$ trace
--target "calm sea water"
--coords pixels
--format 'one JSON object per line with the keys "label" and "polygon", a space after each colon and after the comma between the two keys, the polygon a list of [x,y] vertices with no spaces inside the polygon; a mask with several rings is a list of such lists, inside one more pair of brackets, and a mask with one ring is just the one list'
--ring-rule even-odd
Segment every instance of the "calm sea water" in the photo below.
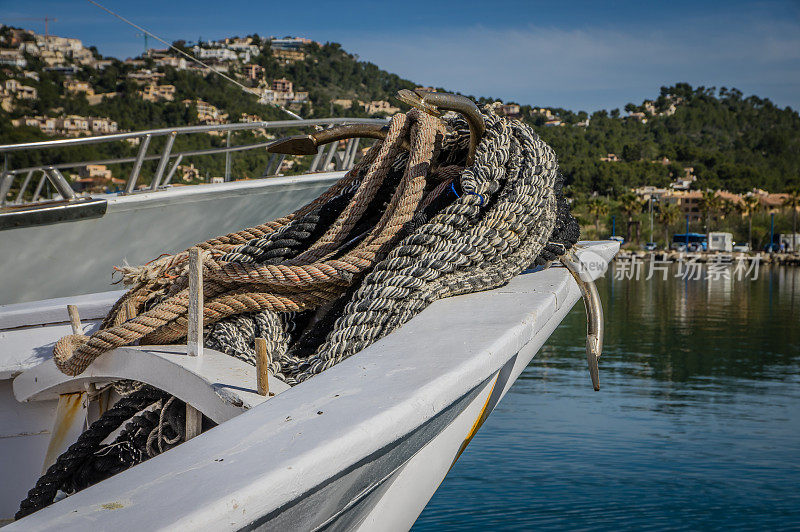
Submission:
{"label": "calm sea water", "polygon": [[601,364],[601,392],[592,392],[584,355],[585,320],[580,302],[528,367],[478,433],[419,518],[413,530],[628,529],[800,529],[800,268],[761,268],[758,280],[616,280],[610,276],[599,283],[606,313],[606,349]]}

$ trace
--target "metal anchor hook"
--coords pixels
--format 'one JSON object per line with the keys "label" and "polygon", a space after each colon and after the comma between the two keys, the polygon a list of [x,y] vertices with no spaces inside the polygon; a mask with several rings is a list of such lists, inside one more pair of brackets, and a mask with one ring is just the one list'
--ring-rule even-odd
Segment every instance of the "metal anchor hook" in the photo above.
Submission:
{"label": "metal anchor hook", "polygon": [[[470,145],[466,165],[471,165],[474,161],[474,155],[479,141],[486,129],[484,119],[475,103],[468,98],[448,93],[428,92],[419,90],[413,91],[402,89],[397,94],[397,98],[434,116],[441,116],[440,110],[458,112],[465,117],[470,129]],[[376,124],[352,124],[324,130],[307,135],[297,135],[276,140],[266,147],[266,152],[295,155],[316,155],[319,146],[333,142],[353,138],[372,138],[384,141],[388,132],[388,126]],[[408,140],[404,138],[402,147],[407,150],[411,149]]]}
{"label": "metal anchor hook", "polygon": [[486,129],[484,118],[477,106],[472,100],[466,97],[449,93],[423,91],[418,89],[413,91],[407,89],[403,89],[397,92],[396,98],[433,116],[441,116],[441,111],[454,111],[464,116],[470,129],[470,144],[467,159],[467,166],[472,165],[478,144]]}
{"label": "metal anchor hook", "polygon": [[582,295],[587,315],[587,330],[586,351],[590,376],[594,390],[599,392],[599,373],[598,360],[602,353],[604,330],[603,310],[598,291],[594,282],[588,274],[584,265],[571,249],[567,254],[560,257],[560,261],[572,275],[577,283]]}
{"label": "metal anchor hook", "polygon": [[[382,140],[386,138],[388,131],[388,126],[377,124],[351,124],[332,128],[316,132],[312,134],[292,136],[276,140],[267,146],[266,152],[295,155],[311,155],[316,154],[319,147],[332,142],[354,138],[371,138]],[[407,151],[410,147],[407,139],[404,139],[402,145]]]}

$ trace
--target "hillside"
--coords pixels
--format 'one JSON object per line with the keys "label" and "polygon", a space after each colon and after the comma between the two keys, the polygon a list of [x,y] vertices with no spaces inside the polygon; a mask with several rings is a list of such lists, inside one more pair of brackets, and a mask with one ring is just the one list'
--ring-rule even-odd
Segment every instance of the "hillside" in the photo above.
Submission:
{"label": "hillside", "polygon": [[[0,83],[4,88],[0,122],[0,144],[85,133],[55,130],[47,133],[35,117],[102,117],[114,122],[115,129],[127,130],[251,119],[286,119],[286,114],[272,104],[281,104],[308,118],[332,116],[385,116],[404,106],[392,97],[399,89],[419,86],[348,53],[335,43],[320,44],[304,39],[265,39],[255,35],[190,46],[181,40],[174,45],[197,55],[261,95],[251,94],[216,75],[199,69],[168,50],[150,50],[142,57],[124,61],[100,56],[95,49],[67,43],[60,53],[52,41],[46,42],[33,32],[4,27],[0,31],[4,54],[17,53],[25,66],[7,64],[0,71]],[[599,111],[589,116],[585,112],[507,104],[504,112],[531,124],[557,153],[570,191],[576,195],[594,192],[615,197],[641,185],[665,187],[683,177],[691,189],[724,189],[739,193],[758,188],[779,192],[800,186],[800,116],[790,108],[782,109],[756,96],[745,97],[735,89],[694,88],[682,83],[663,88],[656,99],[626,106],[624,110]],[[49,155],[49,162],[79,157],[86,159],[135,154],[136,146],[99,147],[87,146]],[[267,160],[266,153],[248,153],[235,156],[233,174],[239,177],[257,177]],[[221,137],[197,135],[179,139],[176,149],[201,148],[222,145]],[[195,160],[200,176],[221,174],[224,163],[222,156]],[[14,154],[14,168],[40,162],[41,153]],[[25,97],[8,89],[9,82],[35,89],[35,98]],[[235,140],[245,142],[252,134],[240,133]],[[116,167],[115,176],[124,177],[126,168]],[[494,100],[480,97],[481,104]]]}
{"label": "hillside", "polygon": [[[620,118],[617,110],[592,114],[588,127],[553,127],[539,128],[540,135],[558,152],[563,172],[576,191],[616,195],[630,188],[646,185],[666,186],[690,166],[696,179],[691,186],[696,190],[721,189],[742,193],[757,188],[780,192],[800,186],[800,115],[790,108],[780,109],[769,101],[755,96],[745,97],[736,89],[693,88],[687,84],[681,83],[671,87],[662,87],[658,99],[638,105],[628,104],[629,117]],[[600,161],[609,154],[618,155],[620,161]],[[653,109],[656,114],[651,114],[646,108]],[[669,113],[671,103],[674,111]]]}

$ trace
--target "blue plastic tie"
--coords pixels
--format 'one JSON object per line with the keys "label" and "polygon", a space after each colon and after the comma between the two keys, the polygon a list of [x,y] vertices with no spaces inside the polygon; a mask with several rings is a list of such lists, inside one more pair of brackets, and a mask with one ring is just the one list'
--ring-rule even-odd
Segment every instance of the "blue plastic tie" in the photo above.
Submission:
{"label": "blue plastic tie", "polygon": [[[479,206],[483,206],[485,202],[485,201],[484,197],[480,194],[476,193],[466,193],[466,195],[474,195],[480,198],[480,202]],[[461,196],[457,193],[454,182],[453,184],[452,182],[450,187],[453,192],[458,199]]]}

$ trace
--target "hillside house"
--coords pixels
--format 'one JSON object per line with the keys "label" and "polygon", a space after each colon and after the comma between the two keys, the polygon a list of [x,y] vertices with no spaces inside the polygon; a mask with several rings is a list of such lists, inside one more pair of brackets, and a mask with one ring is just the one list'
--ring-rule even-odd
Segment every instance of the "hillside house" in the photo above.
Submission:
{"label": "hillside house", "polygon": [[248,79],[256,81],[263,79],[265,70],[262,66],[255,64],[247,64],[243,66],[243,73]]}
{"label": "hillside house", "polygon": [[517,104],[504,104],[499,107],[498,111],[500,115],[506,116],[510,118],[521,118],[520,106]]}
{"label": "hillside house", "polygon": [[17,49],[0,49],[0,65],[23,68],[28,64],[21,52]]}
{"label": "hillside house", "polygon": [[394,114],[400,111],[400,108],[392,106],[388,101],[381,100],[379,101],[372,101],[368,103],[364,102],[360,102],[366,109],[367,113],[372,114]]}
{"label": "hillside house", "polygon": [[215,106],[209,103],[199,99],[193,100],[187,99],[182,101],[184,105],[189,106],[194,105],[197,110],[197,118],[201,123],[211,125],[217,125],[227,122],[228,114],[222,112]]}
{"label": "hillside house", "polygon": [[145,101],[156,102],[163,100],[169,101],[173,101],[176,90],[175,86],[171,85],[158,85],[153,83],[146,86],[138,92]]}
{"label": "hillside house", "polygon": [[63,84],[64,87],[67,92],[76,94],[79,93],[83,93],[89,96],[94,95],[94,90],[90,83],[85,81],[71,80],[65,80]]}
{"label": "hillside house", "polygon": [[6,91],[20,99],[37,99],[37,92],[35,88],[24,85],[20,82],[14,79],[10,79],[5,81],[4,87]]}

